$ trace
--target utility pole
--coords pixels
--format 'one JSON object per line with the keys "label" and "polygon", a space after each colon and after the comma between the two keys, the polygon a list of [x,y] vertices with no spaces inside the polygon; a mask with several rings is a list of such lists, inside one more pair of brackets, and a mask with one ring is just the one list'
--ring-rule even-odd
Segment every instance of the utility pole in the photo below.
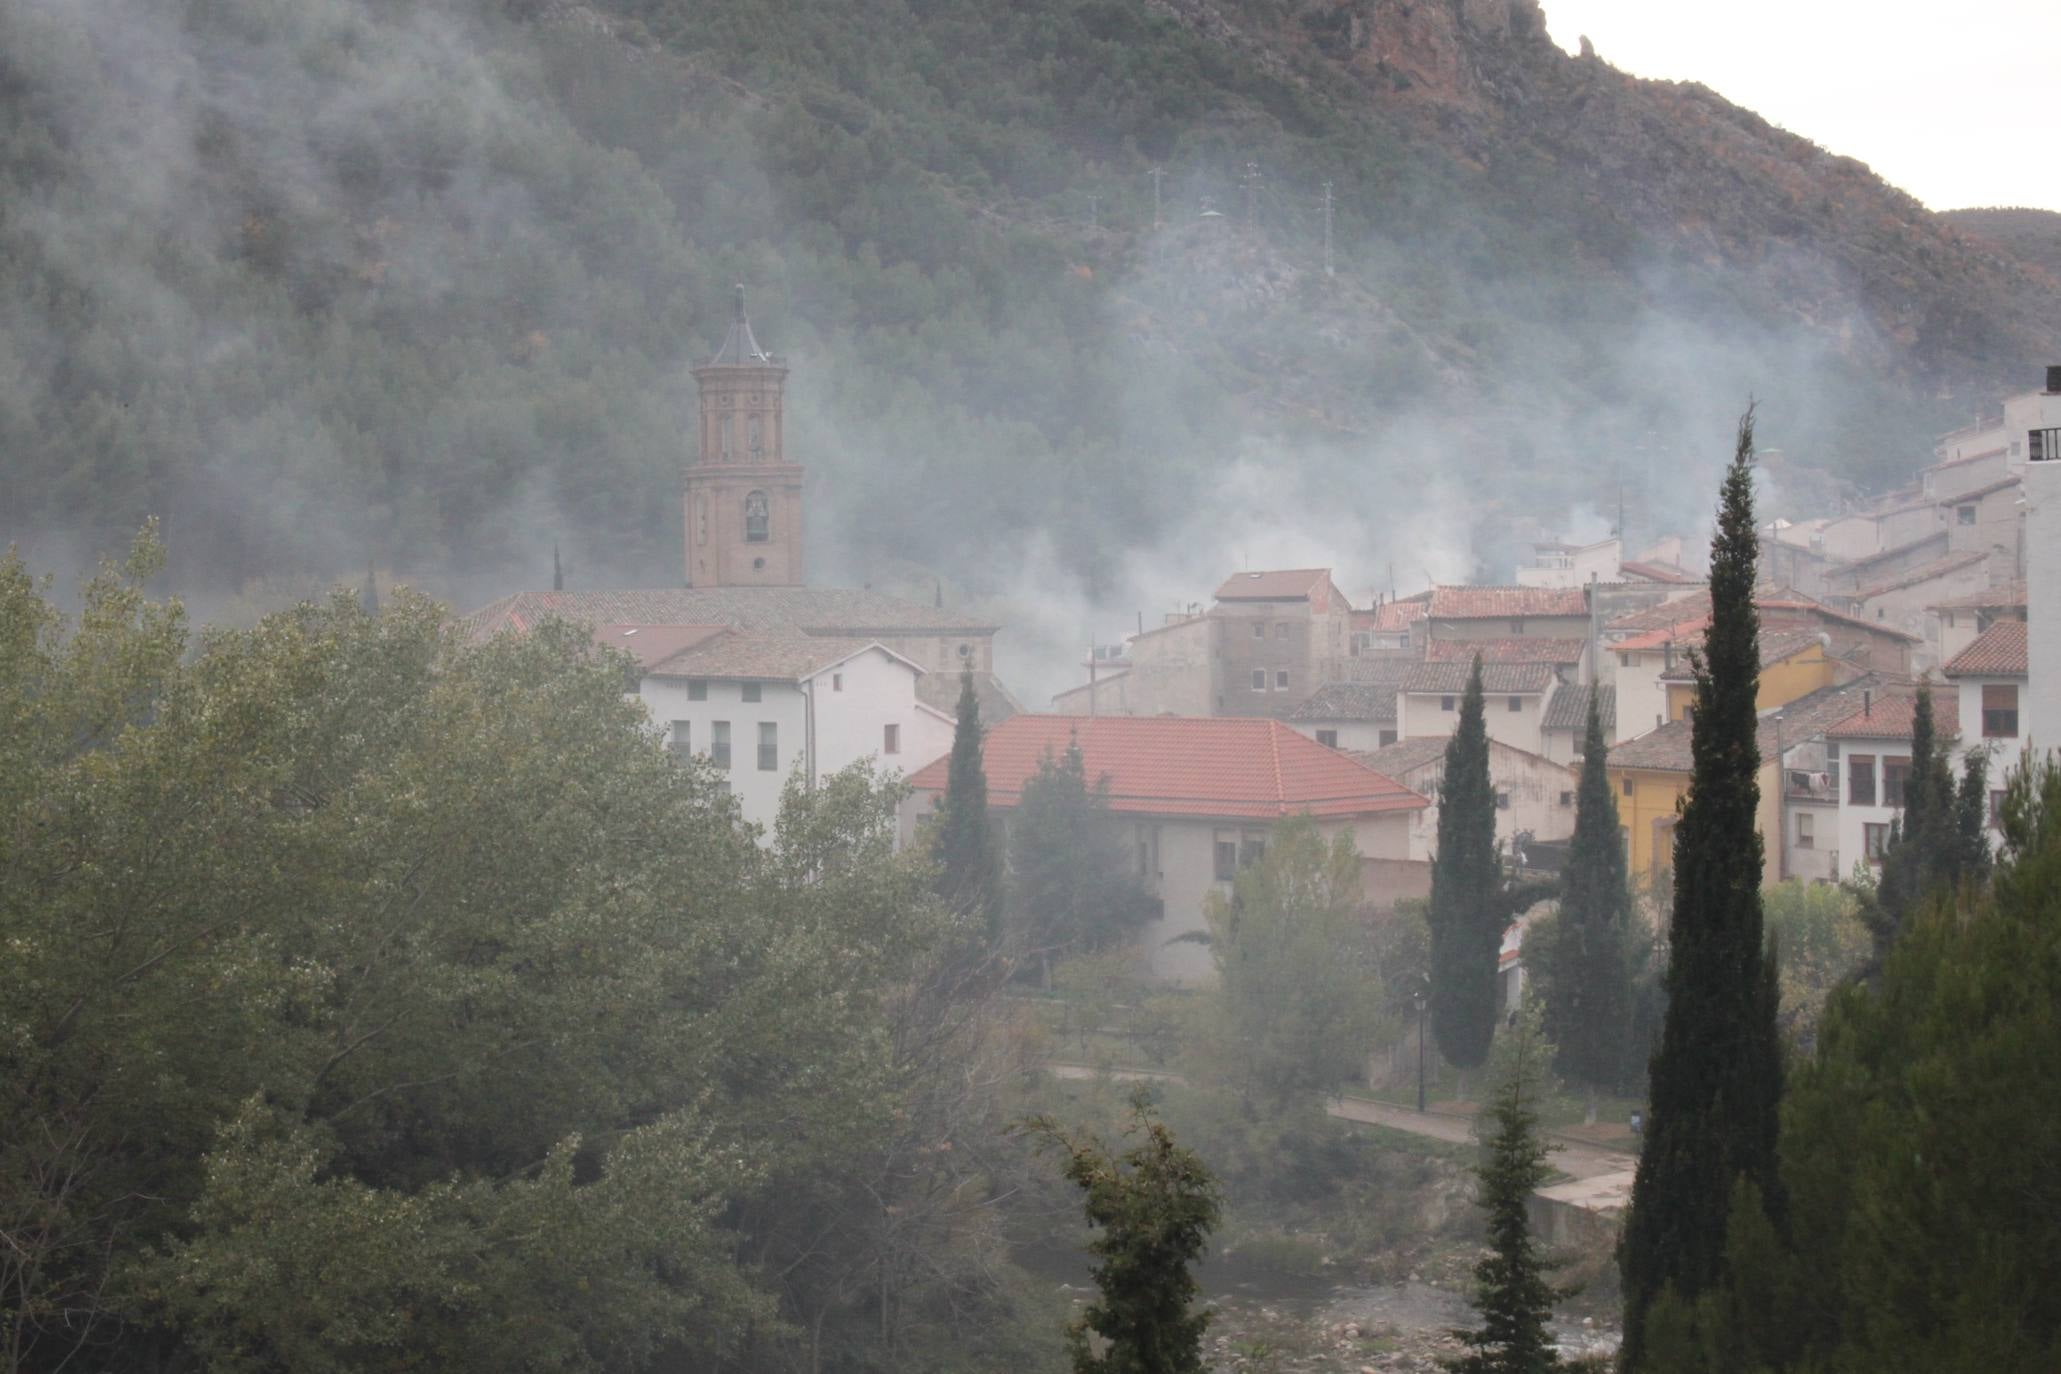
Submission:
{"label": "utility pole", "polygon": [[1149,171],[1153,187],[1153,228],[1156,230],[1162,227],[1161,202],[1161,183],[1164,173],[1164,168],[1156,166]]}
{"label": "utility pole", "polygon": [[1333,253],[1333,182],[1327,179],[1323,184],[1324,271],[1327,277],[1335,275]]}

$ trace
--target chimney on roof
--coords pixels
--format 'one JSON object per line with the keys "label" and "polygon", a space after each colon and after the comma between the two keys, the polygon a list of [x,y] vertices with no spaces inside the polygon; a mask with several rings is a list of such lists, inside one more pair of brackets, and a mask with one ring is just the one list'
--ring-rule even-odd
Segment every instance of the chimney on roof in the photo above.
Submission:
{"label": "chimney on roof", "polygon": [[1872,689],[1864,689],[1863,694],[1863,713],[1864,717],[1869,717],[1872,713]]}
{"label": "chimney on roof", "polygon": [[2046,384],[2045,389],[2048,394],[2061,394],[2061,364],[2047,365],[2046,372]]}

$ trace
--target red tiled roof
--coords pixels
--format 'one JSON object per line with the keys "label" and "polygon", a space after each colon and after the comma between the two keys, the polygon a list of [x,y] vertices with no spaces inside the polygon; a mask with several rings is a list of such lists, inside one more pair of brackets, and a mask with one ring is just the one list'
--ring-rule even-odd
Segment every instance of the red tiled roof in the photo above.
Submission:
{"label": "red tiled roof", "polygon": [[[1089,718],[1022,714],[989,729],[982,750],[991,806],[1013,807],[1044,757],[1060,755],[1072,740],[1079,743],[1089,779],[1106,778],[1110,808],[1117,813],[1272,820],[1305,812],[1321,817],[1345,817],[1426,808],[1428,800],[1384,775],[1273,720],[1166,716]],[[938,759],[908,779],[917,790],[942,791],[947,783],[948,759]]]}
{"label": "red tiled roof", "polygon": [[1407,631],[1411,625],[1425,618],[1429,610],[1429,599],[1412,598],[1407,600],[1388,601],[1366,610],[1353,611],[1353,622],[1356,628],[1385,633],[1401,633]]}
{"label": "red tiled roof", "polygon": [[[1542,694],[1557,680],[1554,665],[1545,663],[1484,663],[1482,670],[1484,694]],[[1400,685],[1402,692],[1418,694],[1456,694],[1464,692],[1472,672],[1472,657],[1467,662],[1423,663],[1413,664],[1403,675]]]}
{"label": "red tiled roof", "polygon": [[1234,573],[1214,592],[1215,599],[1222,601],[1257,600],[1272,601],[1308,599],[1330,580],[1330,569],[1297,569]]}
{"label": "red tiled roof", "polygon": [[1933,604],[1927,609],[1940,610],[2011,608],[2024,608],[2027,604],[2027,584],[2023,579],[2000,584]]}
{"label": "red tiled roof", "polygon": [[[1708,589],[1700,589],[1685,596],[1618,617],[1604,626],[1606,635],[1613,632],[1632,636],[1606,646],[1614,650],[1652,649],[1690,633],[1700,634],[1708,623],[1712,604]],[[1756,591],[1754,604],[1760,611],[1798,611],[1909,642],[1918,642],[1920,637],[1881,623],[1843,612],[1787,587],[1764,587]]]}
{"label": "red tiled roof", "polygon": [[[1916,703],[1916,692],[1900,693],[1892,695],[1877,695],[1868,706],[1825,728],[1824,735],[1833,737],[1908,740],[1912,737]],[[1956,694],[1935,692],[1931,696],[1936,733],[1943,737],[1958,735],[1958,700]]]}
{"label": "red tiled roof", "polygon": [[614,624],[594,626],[592,633],[594,641],[598,646],[630,652],[636,658],[641,668],[649,670],[685,651],[699,646],[730,631],[726,625],[648,625]]}
{"label": "red tiled roof", "polygon": [[1904,571],[1858,591],[1855,595],[1863,601],[1945,577],[1987,561],[1989,554],[1973,550],[1949,555]]}
{"label": "red tiled roof", "polygon": [[1947,676],[2026,676],[2028,672],[2028,627],[2025,621],[2007,619],[1996,622],[1950,660],[1943,670]]}
{"label": "red tiled roof", "polygon": [[1540,588],[1516,586],[1438,586],[1432,590],[1429,614],[1433,619],[1512,619],[1524,617],[1585,617],[1589,613],[1585,591],[1580,588]]}
{"label": "red tiled roof", "polygon": [[[1819,646],[1819,638],[1816,632],[1804,630],[1761,634],[1758,643],[1760,668],[1765,669],[1781,663],[1808,649]],[[1676,661],[1675,665],[1659,674],[1659,680],[1670,682],[1687,682],[1695,680],[1693,668],[1685,655]],[[1701,647],[1704,637],[1699,633],[1696,637],[1696,647]]]}
{"label": "red tiled roof", "polygon": [[1649,630],[1618,642],[1610,647],[1618,652],[1639,652],[1662,648],[1668,643],[1701,642],[1710,623],[1710,616],[1707,612],[1674,624]]}
{"label": "red tiled roof", "polygon": [[1574,664],[1580,661],[1587,641],[1579,638],[1509,637],[1473,641],[1453,640],[1433,640],[1426,644],[1425,661],[1435,663],[1470,663],[1478,654],[1485,665],[1493,663],[1513,663]]}
{"label": "red tiled roof", "polygon": [[1622,561],[1619,566],[1622,575],[1654,582],[1673,584],[1693,584],[1702,580],[1674,565],[1657,562],[1635,561]]}

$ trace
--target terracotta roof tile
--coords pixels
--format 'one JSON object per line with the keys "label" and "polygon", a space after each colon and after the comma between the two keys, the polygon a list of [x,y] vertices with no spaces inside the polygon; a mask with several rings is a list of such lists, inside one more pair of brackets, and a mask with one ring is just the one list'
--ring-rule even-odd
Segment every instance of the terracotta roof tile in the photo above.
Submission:
{"label": "terracotta roof tile", "polygon": [[1214,593],[1215,599],[1222,601],[1257,600],[1274,601],[1307,599],[1330,581],[1330,569],[1299,569],[1234,573]]}
{"label": "terracotta roof tile", "polygon": [[1517,586],[1439,586],[1432,590],[1429,615],[1435,619],[1512,619],[1526,617],[1585,617],[1589,613],[1585,591],[1580,588],[1540,588]]}
{"label": "terracotta roof tile", "polygon": [[632,653],[642,669],[650,670],[684,651],[731,632],[727,625],[596,625],[592,631],[594,641],[598,646]]}
{"label": "terracotta roof tile", "polygon": [[[1428,800],[1366,765],[1304,737],[1278,720],[1186,717],[1078,717],[1016,715],[988,730],[982,748],[991,805],[1012,808],[1043,758],[1060,754],[1077,739],[1089,779],[1107,779],[1110,809],[1129,814],[1271,820],[1306,812],[1324,818],[1423,809]],[[940,758],[908,780],[918,790],[941,791],[946,782],[949,760]]]}
{"label": "terracotta roof tile", "polygon": [[1942,610],[2009,608],[2024,608],[2027,604],[2027,586],[2024,579],[2000,584],[1933,604],[1927,609]]}
{"label": "terracotta roof tile", "polygon": [[[1685,628],[1699,635],[1707,623],[1712,605],[1707,587],[1668,602],[1631,612],[1610,621],[1604,628],[1606,635],[1628,636],[1606,646],[1614,650],[1658,648],[1670,638],[1680,639]],[[1755,606],[1762,611],[1796,611],[1912,643],[1921,638],[1881,623],[1840,611],[1789,587],[1762,587],[1755,592]],[[1676,628],[1674,636],[1653,633]]]}
{"label": "terracotta roof tile", "polygon": [[1951,659],[1943,670],[1948,677],[1969,676],[2026,676],[2028,672],[2028,626],[2025,621],[2006,619],[1994,623],[1975,640]]}
{"label": "terracotta roof tile", "polygon": [[1542,728],[1549,730],[1565,729],[1579,733],[1586,730],[1588,704],[1591,693],[1597,694],[1598,708],[1606,738],[1616,729],[1616,688],[1612,686],[1563,685],[1552,694],[1542,718]]}
{"label": "terracotta roof tile", "polygon": [[1353,622],[1356,628],[1385,633],[1401,633],[1425,618],[1429,610],[1429,598],[1413,598],[1384,602],[1371,608],[1353,611]]}
{"label": "terracotta roof tile", "polygon": [[1450,743],[1450,736],[1418,736],[1370,751],[1353,751],[1352,756],[1387,776],[1400,778],[1405,774],[1428,764],[1442,760]]}
{"label": "terracotta roof tile", "polygon": [[1339,720],[1393,723],[1396,718],[1396,689],[1393,684],[1355,683],[1327,683],[1316,690],[1288,716],[1290,720],[1305,722]]}
{"label": "terracotta roof tile", "polygon": [[[1535,694],[1544,692],[1556,679],[1553,665],[1540,663],[1512,664],[1483,664],[1483,686],[1485,694]],[[1464,691],[1472,671],[1471,659],[1467,662],[1429,663],[1416,664],[1402,677],[1401,690],[1411,693],[1457,694]]]}
{"label": "terracotta roof tile", "polygon": [[[1786,750],[1827,733],[1828,727],[1858,711],[1868,691],[1880,696],[1908,683],[1869,673],[1850,682],[1820,689],[1758,717],[1756,741],[1763,764],[1775,763]],[[1609,767],[1685,773],[1693,772],[1692,725],[1687,719],[1670,722],[1631,740],[1610,747],[1608,758]]]}
{"label": "terracotta roof tile", "polygon": [[[1878,693],[1868,705],[1847,715],[1823,729],[1824,735],[1844,738],[1871,738],[1908,741],[1912,736],[1916,702],[1916,691],[1898,691],[1891,693]],[[1956,694],[1934,692],[1932,703],[1936,732],[1943,737],[1958,736],[1958,699]]]}
{"label": "terracotta roof tile", "polygon": [[1557,665],[1571,665],[1580,662],[1587,642],[1579,638],[1550,638],[1510,637],[1470,641],[1450,640],[1432,640],[1425,645],[1425,661],[1435,663],[1471,663],[1478,653],[1484,663],[1541,663]]}
{"label": "terracotta roof tile", "polygon": [[1989,554],[1973,550],[1949,555],[1901,572],[1858,591],[1855,595],[1863,600],[1869,599],[1945,577],[1987,561]]}
{"label": "terracotta roof tile", "polygon": [[1664,563],[1633,560],[1619,563],[1621,575],[1648,581],[1672,584],[1698,584],[1701,579],[1676,566]]}

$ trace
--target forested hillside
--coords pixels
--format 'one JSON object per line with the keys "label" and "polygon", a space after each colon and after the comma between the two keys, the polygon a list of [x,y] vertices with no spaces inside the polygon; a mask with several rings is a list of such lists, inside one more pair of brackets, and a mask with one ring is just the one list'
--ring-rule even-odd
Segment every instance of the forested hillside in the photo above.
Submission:
{"label": "forested hillside", "polygon": [[[941,576],[956,594],[1140,606],[1234,560],[1294,546],[1372,577],[1458,576],[1508,559],[1512,535],[1629,497],[1638,534],[1703,516],[1697,437],[1757,392],[1772,447],[1863,488],[1907,471],[1930,433],[2061,349],[2055,284],[1961,237],[1857,166],[1774,130],[1701,89],[1639,82],[1551,47],[1528,0],[1226,0],[693,0],[85,0],[0,6],[0,534],[29,541],[47,566],[119,545],[146,513],[162,515],[175,583],[212,596],[381,567],[461,597],[547,576],[553,541],[584,583],[677,580],[677,471],[689,452],[690,367],[718,336],[731,282],[749,283],[760,336],[795,363],[793,451],[810,465],[817,575],[894,584]],[[1334,275],[1325,274],[1324,183],[1331,184]]]}

